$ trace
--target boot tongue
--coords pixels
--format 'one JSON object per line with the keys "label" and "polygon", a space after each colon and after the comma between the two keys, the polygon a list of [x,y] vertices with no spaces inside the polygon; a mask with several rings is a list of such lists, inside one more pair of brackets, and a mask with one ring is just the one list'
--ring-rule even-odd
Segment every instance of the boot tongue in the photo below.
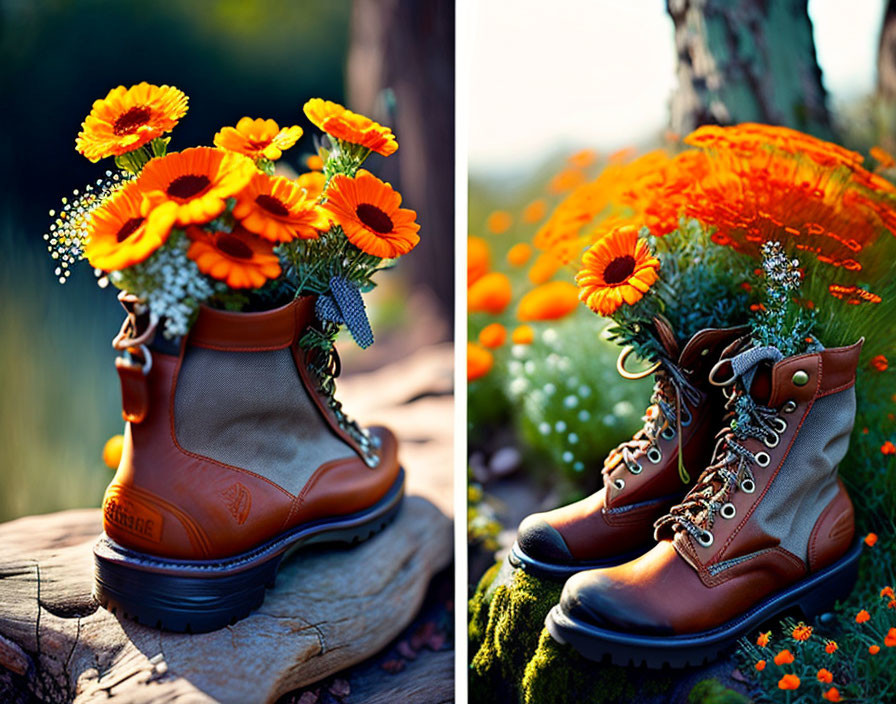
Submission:
{"label": "boot tongue", "polygon": [[735,377],[739,377],[743,386],[758,404],[766,405],[771,397],[772,385],[772,366],[784,358],[783,354],[775,347],[770,346],[752,347],[741,352],[731,359],[731,367]]}

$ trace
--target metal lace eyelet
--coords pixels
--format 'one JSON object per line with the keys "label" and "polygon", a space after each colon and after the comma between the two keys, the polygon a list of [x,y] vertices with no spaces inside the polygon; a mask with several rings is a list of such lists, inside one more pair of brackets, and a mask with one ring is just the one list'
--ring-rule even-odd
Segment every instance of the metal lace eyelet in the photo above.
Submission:
{"label": "metal lace eyelet", "polygon": [[736,508],[733,503],[727,501],[720,509],[720,515],[724,518],[729,520],[735,517],[736,513]]}
{"label": "metal lace eyelet", "polygon": [[683,427],[689,426],[693,419],[692,414],[686,407],[682,406],[681,413],[681,417],[680,422]]}
{"label": "metal lace eyelet", "polygon": [[663,439],[667,440],[671,440],[675,437],[676,433],[675,429],[673,427],[669,426],[662,431],[660,435]]}
{"label": "metal lace eyelet", "polygon": [[760,452],[755,455],[755,459],[756,463],[761,467],[767,467],[770,462],[770,456],[764,452]]}
{"label": "metal lace eyelet", "polygon": [[625,485],[625,481],[623,479],[619,478],[615,479],[613,483],[616,489],[620,490],[624,489]]}
{"label": "metal lace eyelet", "polygon": [[796,402],[792,400],[788,400],[784,405],[782,410],[786,413],[791,413],[796,410],[797,406]]}
{"label": "metal lace eyelet", "polygon": [[773,418],[772,424],[779,435],[784,433],[787,430],[788,426],[787,422],[783,419],[779,417]]}
{"label": "metal lace eyelet", "polygon": [[635,464],[634,467],[628,467],[629,470],[631,474],[636,475],[640,474],[643,470],[643,467],[639,464]]}
{"label": "metal lace eyelet", "polygon": [[712,546],[714,540],[713,535],[711,532],[704,530],[700,535],[696,537],[697,542],[704,548]]}
{"label": "metal lace eyelet", "polygon": [[780,436],[775,432],[770,432],[763,440],[764,444],[769,448],[773,448],[777,446],[780,440]]}
{"label": "metal lace eyelet", "polygon": [[654,464],[658,464],[662,459],[662,453],[659,449],[655,447],[651,447],[646,454],[647,458],[650,462]]}
{"label": "metal lace eyelet", "polygon": [[741,482],[740,487],[741,491],[747,494],[751,494],[755,492],[756,488],[755,482],[747,477]]}

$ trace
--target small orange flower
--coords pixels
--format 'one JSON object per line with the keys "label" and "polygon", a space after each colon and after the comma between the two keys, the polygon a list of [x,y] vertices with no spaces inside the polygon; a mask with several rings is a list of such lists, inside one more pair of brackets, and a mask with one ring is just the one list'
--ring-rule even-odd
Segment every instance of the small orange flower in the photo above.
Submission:
{"label": "small orange flower", "polygon": [[756,643],[760,647],[765,647],[769,644],[771,632],[770,631],[762,633],[758,636]]}
{"label": "small orange flower", "polygon": [[507,260],[510,265],[516,267],[520,267],[526,264],[532,255],[532,247],[528,243],[520,242],[511,247],[507,254]]}
{"label": "small orange flower", "polygon": [[[896,446],[893,442],[888,440],[882,445],[880,450],[882,454],[887,455],[892,455],[896,454]],[[875,540],[876,542],[876,535]]]}
{"label": "small orange flower", "polygon": [[481,237],[469,236],[467,244],[467,286],[470,286],[487,273],[490,267],[490,259],[491,255],[488,243]]}
{"label": "small orange flower", "polygon": [[825,653],[832,654],[838,650],[838,645],[835,641],[831,640],[826,641],[825,648]]}
{"label": "small orange flower", "polygon": [[208,147],[196,147],[153,159],[145,165],[136,182],[144,194],[140,213],[147,218],[147,230],[156,237],[166,228],[170,228],[172,221],[181,226],[206,223],[218,216],[225,210],[227,199],[234,196],[246,186],[257,171],[252,161],[243,155]]}
{"label": "small orange flower", "polygon": [[884,643],[886,647],[896,647],[896,628],[890,628],[886,636],[885,635]]}
{"label": "small orange flower", "polygon": [[888,610],[889,609],[896,609],[896,599],[891,599],[887,605]]}
{"label": "small orange flower", "polygon": [[869,645],[868,652],[872,655],[874,655],[880,652],[880,646],[874,644],[870,646]]}
{"label": "small orange flower", "polygon": [[822,667],[817,673],[817,678],[819,682],[826,683],[830,684],[833,680],[833,674],[828,670]]}
{"label": "small orange flower", "polygon": [[468,312],[486,312],[496,315],[504,311],[512,297],[512,290],[510,280],[504,273],[492,272],[484,275],[475,281],[468,289]]}
{"label": "small orange flower", "polygon": [[280,276],[281,270],[278,257],[273,253],[273,244],[248,232],[238,224],[232,232],[208,232],[196,227],[189,228],[187,233],[192,241],[187,254],[189,258],[195,261],[199,270],[215,279],[226,282],[231,288],[257,289],[267,281]]}
{"label": "small orange flower", "polygon": [[547,203],[542,199],[538,199],[528,204],[523,211],[522,216],[523,222],[531,224],[537,222],[544,218],[547,212]]}
{"label": "small orange flower", "polygon": [[[862,609],[857,614],[855,618],[856,623],[861,624],[866,622],[870,620],[870,614],[866,610]],[[867,537],[866,540],[867,543]]]}
{"label": "small orange flower", "polygon": [[303,134],[302,128],[295,125],[281,129],[276,121],[269,119],[255,119],[244,117],[238,121],[236,127],[224,126],[214,137],[214,143],[217,147],[242,154],[255,160],[265,158],[271,161],[277,160],[282,156],[282,152],[292,147]]}
{"label": "small orange flower", "polygon": [[512,333],[511,338],[513,344],[518,344],[522,345],[531,344],[534,340],[534,330],[531,326],[523,324],[515,328]]}
{"label": "small orange flower", "polygon": [[548,186],[549,193],[558,194],[573,190],[585,182],[585,175],[581,170],[573,168],[569,168],[561,171],[553,177]]}
{"label": "small orange flower", "polygon": [[870,154],[873,159],[878,162],[881,169],[888,169],[896,166],[896,159],[884,149],[878,146],[873,146],[870,150]]}
{"label": "small orange flower", "polygon": [[873,547],[877,543],[878,539],[877,533],[870,532],[864,539],[865,544],[869,547]]}
{"label": "small orange flower", "polygon": [[540,253],[528,273],[528,277],[533,284],[540,285],[550,280],[562,266],[562,261],[555,255],[553,251],[548,251]]}
{"label": "small orange flower", "polygon": [[764,660],[760,660],[756,662],[754,667],[757,671],[761,671],[765,669],[766,665],[766,661]]}
{"label": "small orange flower", "polygon": [[774,659],[774,663],[779,666],[786,664],[794,663],[794,657],[792,653],[787,649],[781,651],[776,655]]}
{"label": "small orange flower", "polygon": [[487,374],[491,369],[493,365],[493,356],[491,352],[478,344],[472,343],[468,343],[467,348],[467,381],[471,382]]}
{"label": "small orange flower", "polygon": [[590,308],[601,315],[610,316],[624,304],[632,305],[638,302],[657,280],[660,263],[652,254],[646,242],[638,236],[638,230],[633,226],[622,226],[612,231],[585,252],[582,262],[583,268],[576,276],[576,281],[580,289],[579,298]]}
{"label": "small orange flower", "polygon": [[593,165],[597,159],[597,152],[591,149],[583,149],[569,156],[567,160],[572,167],[579,169],[585,169]]}
{"label": "small orange flower", "polygon": [[295,239],[316,239],[321,232],[329,230],[329,221],[313,200],[308,198],[304,190],[294,182],[282,176],[270,176],[261,172],[256,172],[247,186],[237,195],[233,211],[234,218],[239,221],[245,229],[274,243],[289,242]]}
{"label": "small orange flower", "polygon": [[120,462],[123,449],[124,439],[123,435],[118,434],[109,438],[104,445],[102,452],[102,457],[105,464],[111,469],[117,469]]}
{"label": "small orange flower", "polygon": [[832,702],[841,702],[841,695],[836,687],[832,687],[821,696],[827,701]]}
{"label": "small orange flower", "polygon": [[323,173],[316,171],[312,171],[301,174],[295,179],[295,183],[306,192],[306,198],[316,201],[320,199],[326,184],[326,177]]}
{"label": "small orange flower", "polygon": [[513,222],[511,214],[506,211],[493,211],[488,217],[486,221],[486,228],[493,234],[502,234],[510,228]]}
{"label": "small orange flower", "polygon": [[551,320],[560,319],[574,312],[578,305],[579,292],[576,286],[566,281],[553,281],[541,285],[526,293],[519,302],[517,310],[517,316],[520,321]]}
{"label": "small orange flower", "polygon": [[109,91],[105,98],[94,102],[90,113],[85,119],[76,141],[76,150],[93,162],[112,155],[119,156],[136,149],[171,130],[187,111],[187,96],[181,91],[168,85],[156,86],[144,82],[127,88],[120,86]]}
{"label": "small orange flower", "polygon": [[318,154],[314,154],[307,157],[305,161],[306,166],[309,170],[316,171],[322,171],[324,167],[324,161]]}
{"label": "small orange flower", "polygon": [[779,689],[784,690],[795,690],[799,688],[800,684],[800,679],[796,675],[790,674],[786,674],[779,680],[778,685]]}
{"label": "small orange flower", "polygon": [[154,230],[150,231],[145,217],[141,214],[142,192],[137,184],[132,180],[91,213],[89,232],[90,236],[85,245],[85,254],[91,266],[106,271],[117,271],[144,261],[167,241],[173,222],[173,217],[164,222],[158,221]]}
{"label": "small orange flower", "polygon": [[872,367],[878,371],[881,372],[885,371],[888,367],[888,361],[886,357],[882,354],[874,357],[870,362]]}
{"label": "small orange flower", "polygon": [[419,241],[419,226],[416,222],[416,211],[400,208],[401,195],[388,184],[380,180],[365,170],[359,170],[354,178],[343,175],[334,175],[326,192],[326,201],[322,206],[343,229],[349,241],[365,253],[385,259],[398,257],[411,251]]}
{"label": "small orange flower", "polygon": [[496,322],[488,325],[478,334],[479,341],[485,348],[497,348],[505,343],[507,336],[507,332],[504,326]]}
{"label": "small orange flower", "polygon": [[390,128],[383,126],[364,116],[353,112],[334,102],[315,98],[305,103],[304,113],[312,123],[335,139],[365,147],[384,156],[389,156],[397,150],[398,144]]}
{"label": "small orange flower", "polygon": [[806,641],[811,637],[813,630],[811,626],[808,626],[801,622],[792,630],[792,637],[798,641]]}
{"label": "small orange flower", "polygon": [[881,598],[887,598],[892,599],[896,598],[896,594],[891,586],[886,586],[881,590],[880,595]]}

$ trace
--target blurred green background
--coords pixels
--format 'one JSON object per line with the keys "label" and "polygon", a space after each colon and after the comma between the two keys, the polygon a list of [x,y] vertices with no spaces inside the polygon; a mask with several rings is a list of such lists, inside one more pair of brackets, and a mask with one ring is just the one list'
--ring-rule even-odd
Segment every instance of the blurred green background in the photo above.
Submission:
{"label": "blurred green background", "polygon": [[[99,290],[89,266],[80,266],[65,286],[58,283],[42,237],[49,225],[48,209],[59,207],[59,199],[99,178],[112,163],[91,164],[74,150],[75,137],[94,100],[104,97],[112,87],[143,82],[176,85],[190,97],[189,111],[173,132],[172,150],[211,142],[214,132],[246,115],[302,125],[306,134],[282,162],[299,172],[305,157],[313,151],[313,129],[302,113],[303,102],[314,95],[346,103],[346,69],[354,6],[351,0],[280,1],[112,2],[105,0],[28,2],[3,0],[0,4],[0,86],[4,99],[0,137],[3,186],[0,190],[0,234],[4,253],[0,263],[0,520],[72,507],[98,506],[112,472],[102,463],[101,450],[107,438],[122,431],[118,385],[110,342],[124,317],[112,290]],[[399,293],[408,274],[390,274],[379,307],[387,325],[403,325]],[[399,182],[390,163],[388,176]],[[381,160],[369,167],[381,170]]]}

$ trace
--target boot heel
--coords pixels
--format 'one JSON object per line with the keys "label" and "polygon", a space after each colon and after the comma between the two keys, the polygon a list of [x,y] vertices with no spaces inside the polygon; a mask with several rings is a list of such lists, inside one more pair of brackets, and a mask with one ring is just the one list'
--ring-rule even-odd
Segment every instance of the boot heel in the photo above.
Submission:
{"label": "boot heel", "polygon": [[795,604],[807,621],[823,613],[831,611],[835,603],[844,599],[850,594],[857,580],[859,558],[861,554],[861,542],[857,541],[847,554],[836,563],[819,573],[817,583],[800,596]]}

